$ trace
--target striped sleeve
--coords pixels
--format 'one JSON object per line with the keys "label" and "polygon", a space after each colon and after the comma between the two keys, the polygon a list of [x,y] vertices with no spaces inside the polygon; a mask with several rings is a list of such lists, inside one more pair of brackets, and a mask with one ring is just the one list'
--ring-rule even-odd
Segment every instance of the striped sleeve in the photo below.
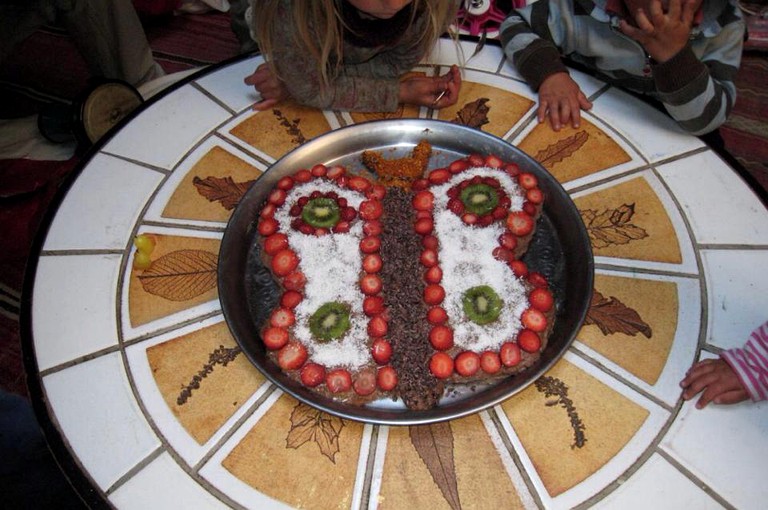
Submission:
{"label": "striped sleeve", "polygon": [[759,401],[768,399],[768,321],[753,331],[744,347],[731,349],[722,352],[720,356],[730,365],[738,376],[753,401]]}
{"label": "striped sleeve", "polygon": [[744,21],[736,15],[722,29],[717,36],[707,40],[706,45],[698,50],[702,55],[696,55],[690,46],[686,47],[674,57],[665,63],[654,66],[654,75],[660,98],[668,112],[684,130],[695,135],[700,135],[717,129],[727,118],[736,100],[736,90],[734,79],[740,64],[744,32]]}
{"label": "striped sleeve", "polygon": [[551,14],[550,9],[555,6],[547,0],[538,0],[526,7],[518,10],[513,10],[500,26],[500,40],[505,53],[532,89],[537,91],[540,85],[546,77],[557,72],[568,72],[561,59],[560,52],[553,39],[548,26],[548,21]]}

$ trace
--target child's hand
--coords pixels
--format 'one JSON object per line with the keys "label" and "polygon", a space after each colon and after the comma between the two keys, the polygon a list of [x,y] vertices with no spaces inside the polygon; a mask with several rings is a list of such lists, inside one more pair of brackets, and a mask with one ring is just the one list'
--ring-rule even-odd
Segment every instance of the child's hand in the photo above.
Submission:
{"label": "child's hand", "polygon": [[553,130],[558,131],[570,122],[574,128],[578,128],[580,124],[580,109],[588,110],[593,106],[567,72],[560,72],[551,75],[544,79],[539,88],[539,105],[537,111],[537,117],[540,124],[548,117]]}
{"label": "child's hand", "polygon": [[262,63],[255,71],[255,72],[244,79],[245,84],[254,86],[261,96],[262,100],[253,105],[253,110],[265,110],[270,108],[282,100],[287,98],[289,94],[281,82],[272,72],[266,63]]}
{"label": "child's hand", "polygon": [[399,103],[430,107],[435,109],[439,109],[454,105],[458,101],[458,97],[461,86],[461,75],[458,67],[454,65],[446,74],[437,77],[421,76],[412,76],[400,82]]}
{"label": "child's hand", "polygon": [[632,26],[625,20],[620,21],[619,28],[623,33],[639,42],[653,59],[660,63],[666,62],[684,48],[689,39],[695,11],[701,4],[701,0],[670,0],[667,14],[663,12],[660,0],[652,0],[647,13],[642,9],[638,9],[634,15],[637,27]]}
{"label": "child's hand", "polygon": [[697,409],[702,409],[710,402],[717,404],[734,404],[748,399],[749,395],[736,374],[728,363],[721,359],[707,359],[698,362],[691,367],[680,384],[684,390],[682,396],[684,400],[690,400],[697,394],[704,391],[696,404]]}

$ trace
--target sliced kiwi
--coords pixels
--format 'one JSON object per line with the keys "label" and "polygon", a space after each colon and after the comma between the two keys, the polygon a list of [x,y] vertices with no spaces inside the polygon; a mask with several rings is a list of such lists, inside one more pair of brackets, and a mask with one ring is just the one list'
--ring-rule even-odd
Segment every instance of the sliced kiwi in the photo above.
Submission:
{"label": "sliced kiwi", "polygon": [[469,288],[465,291],[462,298],[463,310],[466,315],[471,321],[484,326],[497,320],[503,306],[503,301],[495,291],[491,287],[484,285]]}
{"label": "sliced kiwi", "polygon": [[496,189],[486,184],[479,183],[470,185],[465,188],[461,191],[460,198],[467,211],[481,216],[489,213],[495,209],[499,202],[499,196]]}
{"label": "sliced kiwi", "polygon": [[349,305],[337,302],[328,302],[319,307],[311,316],[309,320],[309,325],[311,333],[321,342],[325,342],[339,338],[344,335],[350,326],[350,309]]}
{"label": "sliced kiwi", "polygon": [[334,226],[338,223],[340,216],[340,209],[337,203],[334,199],[325,197],[318,197],[309,200],[302,210],[302,219],[308,224],[316,228],[329,228]]}

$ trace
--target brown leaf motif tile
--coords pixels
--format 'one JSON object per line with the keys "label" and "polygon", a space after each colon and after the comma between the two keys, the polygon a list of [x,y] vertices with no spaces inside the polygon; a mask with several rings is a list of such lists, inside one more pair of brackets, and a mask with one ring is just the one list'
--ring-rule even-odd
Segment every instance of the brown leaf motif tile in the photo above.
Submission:
{"label": "brown leaf motif tile", "polygon": [[278,159],[291,150],[308,141],[330,130],[330,126],[322,111],[312,108],[304,107],[290,101],[286,101],[281,103],[273,109],[257,113],[242,122],[230,130],[231,134],[275,159]]}
{"label": "brown leaf motif tile", "polygon": [[599,469],[619,453],[639,429],[649,415],[649,411],[625,397],[566,360],[560,360],[554,367],[535,383],[503,404],[502,408],[523,445],[548,493],[554,497],[577,485]]}
{"label": "brown leaf motif tile", "polygon": [[129,317],[131,325],[135,327],[201,304],[217,298],[216,270],[220,241],[216,239],[195,238],[163,235],[147,233],[156,241],[150,255],[151,261],[150,266],[144,269],[129,268]]}
{"label": "brown leaf motif tile", "polygon": [[530,109],[534,103],[529,99],[500,88],[474,82],[463,82],[458,101],[455,105],[439,110],[439,119],[476,128],[500,137],[504,136]]}
{"label": "brown leaf motif tile", "polygon": [[676,332],[679,305],[676,285],[671,282],[601,275],[595,276],[595,292],[584,326],[578,336],[579,340],[630,372],[650,385],[655,384],[667,361]]}
{"label": "brown leaf motif tile", "polygon": [[479,416],[474,415],[463,419],[429,425],[406,427],[390,427],[389,432],[381,488],[378,498],[378,507],[382,509],[421,508],[456,510],[474,508],[523,508],[521,501]]}
{"label": "brown leaf motif tile", "polygon": [[151,347],[147,351],[147,358],[155,381],[167,405],[188,433],[200,444],[205,443],[242,405],[264,381],[263,376],[251,364],[232,338],[225,322],[217,324]]}
{"label": "brown leaf motif tile", "polygon": [[195,163],[179,184],[161,215],[167,218],[226,222],[240,199],[254,181],[261,175],[262,171],[221,147],[214,146]]}
{"label": "brown leaf motif tile", "polygon": [[299,403],[291,397],[284,395],[273,405],[223,461],[223,466],[237,478],[260,492],[291,506],[306,509],[349,508],[352,501],[364,425],[331,416]]}
{"label": "brown leaf motif tile", "polygon": [[595,256],[610,257],[678,264],[683,261],[676,232],[664,206],[655,192],[644,178],[640,177],[574,199],[588,232]]}
{"label": "brown leaf motif tile", "polygon": [[630,156],[618,144],[595,125],[582,117],[581,125],[578,129],[566,127],[557,132],[553,131],[547,122],[536,125],[518,145],[519,148],[541,163],[559,182],[564,183],[630,161]]}

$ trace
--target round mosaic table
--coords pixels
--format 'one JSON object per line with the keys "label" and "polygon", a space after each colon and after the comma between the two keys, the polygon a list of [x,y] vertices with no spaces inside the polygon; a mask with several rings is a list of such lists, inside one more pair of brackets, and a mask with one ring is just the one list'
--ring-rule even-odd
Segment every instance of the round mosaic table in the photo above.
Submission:
{"label": "round mosaic table", "polygon": [[[680,400],[679,382],[692,362],[743,342],[768,309],[768,213],[753,191],[702,141],[680,131],[665,115],[617,89],[577,72],[574,76],[594,104],[580,128],[555,131],[535,121],[535,97],[496,47],[490,44],[467,61],[461,97],[455,107],[439,111],[406,107],[393,114],[363,114],[315,110],[288,103],[262,113],[249,109],[257,96],[241,80],[260,63],[260,57],[246,57],[193,76],[150,102],[88,158],[51,217],[29,270],[23,324],[37,412],[59,461],[89,504],[128,508],[488,508],[759,508],[768,497],[762,474],[768,454],[768,405],[750,403],[699,410]],[[363,424],[319,413],[279,391],[251,365],[229,333],[217,298],[216,263],[220,240],[237,199],[276,159],[305,141],[348,124],[392,117],[436,118],[469,125],[507,140],[539,160],[570,193],[587,227],[595,256],[595,293],[586,323],[567,353],[544,376],[502,404],[468,417],[433,425],[404,427]],[[440,73],[457,60],[453,42],[445,41],[413,72]],[[133,270],[133,237],[150,233],[156,241],[149,270]],[[474,53],[474,42],[460,42],[466,56]]]}

